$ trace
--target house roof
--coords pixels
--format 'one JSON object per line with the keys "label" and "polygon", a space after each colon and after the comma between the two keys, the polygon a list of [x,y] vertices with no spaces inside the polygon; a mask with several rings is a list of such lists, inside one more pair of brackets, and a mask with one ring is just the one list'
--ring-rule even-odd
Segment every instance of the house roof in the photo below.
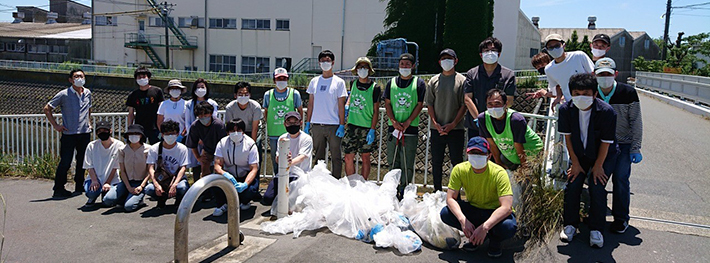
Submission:
{"label": "house roof", "polygon": [[636,39],[643,36],[643,35],[647,35],[648,34],[644,31],[631,31],[627,32],[632,35],[631,36],[635,39]]}
{"label": "house roof", "polygon": [[626,30],[622,28],[599,28],[595,29],[581,28],[540,28],[541,41],[544,41],[545,37],[551,34],[560,34],[564,40],[570,39],[574,31],[576,31],[579,39],[578,41],[581,41],[585,35],[589,37],[590,42],[594,36],[601,33],[606,34],[611,38],[617,34]]}
{"label": "house roof", "polygon": [[24,22],[15,24],[6,22],[0,23],[0,37],[32,38],[53,38],[66,39],[64,38],[73,39],[91,39],[91,25],[87,25],[79,23],[56,23],[52,24]]}

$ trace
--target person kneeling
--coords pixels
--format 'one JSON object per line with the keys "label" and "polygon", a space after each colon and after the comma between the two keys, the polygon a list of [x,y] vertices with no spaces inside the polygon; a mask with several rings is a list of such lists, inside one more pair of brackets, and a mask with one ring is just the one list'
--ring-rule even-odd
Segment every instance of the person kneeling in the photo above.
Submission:
{"label": "person kneeling", "polygon": [[119,182],[116,172],[119,167],[118,162],[118,153],[125,145],[123,142],[116,140],[111,137],[112,130],[110,121],[97,121],[96,128],[96,134],[99,139],[90,142],[86,148],[83,168],[87,170],[89,175],[84,182],[84,187],[85,193],[88,199],[85,206],[92,206],[101,194],[105,194],[102,203],[107,206],[112,206],[116,203],[111,202],[110,198],[116,191],[116,186]]}
{"label": "person kneeling", "polygon": [[[245,210],[251,208],[251,201],[259,198],[259,180],[258,176],[259,160],[259,154],[254,140],[248,136],[244,136],[244,132],[246,124],[242,119],[238,118],[227,123],[226,127],[228,135],[223,138],[217,143],[215,151],[215,160],[214,165],[215,173],[222,175],[233,183],[239,195],[240,209]],[[227,209],[227,203],[226,196],[222,190],[214,191],[218,207],[213,211],[213,216],[222,216]]]}
{"label": "person kneeling", "polygon": [[126,212],[132,212],[145,205],[143,201],[145,194],[144,190],[149,180],[146,161],[148,151],[146,142],[147,138],[144,132],[144,128],[139,124],[133,124],[128,127],[126,134],[124,132],[124,137],[128,139],[129,143],[120,150],[118,156],[118,160],[120,167],[120,174],[121,182],[116,185],[115,191],[111,190],[104,199],[104,203],[111,205],[121,202]]}
{"label": "person kneeling", "polygon": [[177,142],[177,137],[180,130],[179,124],[175,121],[169,120],[161,124],[160,129],[162,135],[163,141],[151,146],[148,153],[147,162],[149,175],[152,181],[145,189],[146,194],[158,200],[158,208],[164,208],[168,198],[176,197],[175,205],[178,205],[189,187],[185,173],[188,162],[188,150],[186,146]]}
{"label": "person kneeling", "polygon": [[[488,142],[483,137],[474,137],[469,140],[467,147],[468,162],[463,162],[455,166],[451,173],[447,192],[446,207],[442,208],[440,215],[443,222],[448,225],[463,231],[470,242],[464,245],[463,249],[467,251],[475,251],[479,245],[484,243],[486,237],[489,237],[488,257],[500,257],[502,253],[501,242],[514,236],[517,230],[517,224],[512,210],[513,194],[507,173],[502,167],[490,161],[490,150]],[[461,200],[459,194],[462,187],[466,193],[467,203]]]}

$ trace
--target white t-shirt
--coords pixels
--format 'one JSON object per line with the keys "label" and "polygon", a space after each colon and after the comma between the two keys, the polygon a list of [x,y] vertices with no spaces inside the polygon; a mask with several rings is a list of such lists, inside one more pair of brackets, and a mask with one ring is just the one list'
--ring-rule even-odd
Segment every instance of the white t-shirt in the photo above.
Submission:
{"label": "white t-shirt", "polygon": [[257,148],[253,139],[245,135],[244,136],[241,143],[235,143],[227,136],[221,139],[217,144],[214,155],[224,159],[224,164],[223,169],[236,177],[243,177],[247,175],[250,170],[249,166],[252,164],[259,164],[259,157]]}
{"label": "white t-shirt", "polygon": [[185,111],[186,107],[185,104],[185,100],[181,99],[179,101],[165,100],[160,103],[157,113],[159,115],[163,115],[164,119],[162,120],[165,121],[172,120],[178,123],[180,128],[180,132],[186,129],[185,118]]}
{"label": "white t-shirt", "polygon": [[569,88],[569,80],[571,76],[581,73],[590,73],[593,71],[594,65],[590,58],[583,51],[573,51],[569,52],[566,52],[566,56],[564,61],[560,63],[556,63],[554,60],[545,67],[545,72],[549,84],[547,90],[556,96],[556,86],[560,85],[562,91],[564,96],[565,100],[570,101],[572,97]]}
{"label": "white t-shirt", "polygon": [[[188,162],[188,150],[186,146],[180,143],[176,143],[174,147],[170,149],[163,147],[162,152],[162,159],[165,165],[165,167],[169,172],[177,175],[177,173],[182,166],[187,166]],[[159,142],[149,147],[148,156],[146,162],[148,164],[156,164],[158,158],[159,146],[162,142]]]}
{"label": "white t-shirt", "polygon": [[335,125],[340,125],[338,103],[338,98],[347,97],[347,91],[345,81],[338,76],[334,76],[330,78],[325,78],[321,75],[312,79],[309,84],[307,91],[307,93],[312,95],[314,109],[307,109],[312,110],[311,123]]}
{"label": "white t-shirt", "polygon": [[[293,159],[301,155],[306,156],[305,160],[297,165],[300,168],[305,172],[309,172],[311,170],[312,156],[313,144],[312,137],[304,132],[300,132],[298,137],[295,138],[291,137],[289,133],[286,133],[280,136],[279,139],[280,140],[287,137],[287,135],[290,140],[290,152]],[[277,157],[278,155],[278,148],[277,150]]]}
{"label": "white t-shirt", "polygon": [[[104,184],[113,169],[118,169],[119,167],[118,153],[125,145],[124,143],[113,138],[113,142],[108,149],[103,147],[100,138],[89,143],[86,149],[83,167],[85,169],[93,168],[100,183]],[[119,182],[119,175],[117,170],[117,172],[110,183],[113,186]],[[86,179],[90,179],[88,173]]]}
{"label": "white t-shirt", "polygon": [[580,134],[583,146],[586,150],[587,143],[589,124],[592,110],[591,109],[586,111],[578,110],[579,114],[579,116]]}

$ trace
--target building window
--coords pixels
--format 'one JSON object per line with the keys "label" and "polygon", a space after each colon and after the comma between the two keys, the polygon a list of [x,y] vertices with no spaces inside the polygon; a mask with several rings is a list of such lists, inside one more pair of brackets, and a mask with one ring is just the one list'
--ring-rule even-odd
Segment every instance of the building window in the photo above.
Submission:
{"label": "building window", "polygon": [[276,28],[274,29],[278,30],[289,31],[290,29],[290,21],[287,19],[277,19],[276,22]]}
{"label": "building window", "polygon": [[200,28],[204,28],[205,26],[205,22],[204,18],[192,17],[179,17],[178,22],[178,26],[181,28],[189,28],[193,27]]}
{"label": "building window", "polygon": [[54,45],[50,46],[50,51],[48,52],[52,53],[63,54],[67,54],[68,52],[68,46],[58,45]]}
{"label": "building window", "polygon": [[118,25],[117,21],[117,17],[111,16],[96,16],[95,25],[100,26],[116,26]]}
{"label": "building window", "polygon": [[42,44],[28,44],[28,53],[48,53],[49,49],[49,46]]}
{"label": "building window", "polygon": [[651,40],[647,39],[644,41],[644,49],[648,50],[650,47],[650,41]]}
{"label": "building window", "polygon": [[227,72],[236,73],[236,56],[218,55],[210,55],[209,71],[218,72]]}
{"label": "building window", "polygon": [[6,51],[11,52],[25,52],[25,44],[15,43],[6,43]]}
{"label": "building window", "polygon": [[242,56],[241,73],[265,73],[270,71],[269,65],[271,60],[267,57],[248,57]]}
{"label": "building window", "polygon": [[0,51],[4,51],[5,49],[5,43],[0,43]]}
{"label": "building window", "polygon": [[264,30],[270,30],[270,20],[266,19],[242,19],[242,29]]}
{"label": "building window", "polygon": [[285,57],[281,57],[279,58],[275,58],[275,67],[280,67],[284,68],[288,71],[292,70],[290,69],[292,60],[293,59]]}
{"label": "building window", "polygon": [[535,48],[530,48],[530,58],[531,58],[537,54],[539,53],[539,49]]}
{"label": "building window", "polygon": [[619,39],[619,45],[623,47],[624,45],[625,47],[625,36],[621,36]]}
{"label": "building window", "polygon": [[[149,26],[154,27],[165,27],[165,25],[164,20],[160,17],[151,17],[149,20]],[[174,24],[174,17],[169,17],[170,21]]]}
{"label": "building window", "polygon": [[218,28],[235,29],[237,28],[236,19],[229,19],[223,18],[225,19],[219,18],[212,18],[210,19],[209,20],[209,28]]}

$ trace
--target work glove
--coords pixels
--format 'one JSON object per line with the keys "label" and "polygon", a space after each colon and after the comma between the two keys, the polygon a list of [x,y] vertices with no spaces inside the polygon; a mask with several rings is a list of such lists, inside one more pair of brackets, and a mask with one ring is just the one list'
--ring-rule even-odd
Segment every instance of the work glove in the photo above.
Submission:
{"label": "work glove", "polygon": [[228,172],[224,172],[222,175],[233,183],[234,186],[236,187],[238,183],[234,177],[233,175],[232,175]]}
{"label": "work glove", "polygon": [[237,182],[235,185],[235,187],[238,192],[238,193],[242,193],[243,191],[247,189],[248,186],[249,185],[243,182]]}
{"label": "work glove", "polygon": [[370,129],[367,135],[367,144],[370,145],[374,142],[375,138],[375,131],[374,129]]}
{"label": "work glove", "polygon": [[311,135],[310,134],[310,128],[311,124],[310,122],[306,122],[304,127],[304,131],[303,129],[304,133]]}
{"label": "work glove", "polygon": [[345,105],[344,108],[344,115],[345,119],[347,119],[349,112],[349,105]]}
{"label": "work glove", "polygon": [[630,154],[631,162],[634,163],[639,163],[641,162],[643,158],[641,153],[632,153]]}
{"label": "work glove", "polygon": [[342,138],[345,134],[344,127],[346,126],[342,125],[339,125],[339,126],[336,132],[336,136]]}

